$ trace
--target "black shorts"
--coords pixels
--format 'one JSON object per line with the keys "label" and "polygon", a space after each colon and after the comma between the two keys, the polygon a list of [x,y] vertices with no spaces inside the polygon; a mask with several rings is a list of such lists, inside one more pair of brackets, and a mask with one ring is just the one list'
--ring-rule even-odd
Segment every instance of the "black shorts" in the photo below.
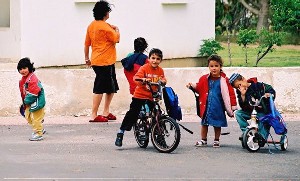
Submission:
{"label": "black shorts", "polygon": [[110,93],[116,93],[119,89],[116,77],[115,69],[115,65],[113,64],[114,65],[104,66],[94,66],[92,67],[96,75],[94,83],[93,92],[93,93],[97,94]]}

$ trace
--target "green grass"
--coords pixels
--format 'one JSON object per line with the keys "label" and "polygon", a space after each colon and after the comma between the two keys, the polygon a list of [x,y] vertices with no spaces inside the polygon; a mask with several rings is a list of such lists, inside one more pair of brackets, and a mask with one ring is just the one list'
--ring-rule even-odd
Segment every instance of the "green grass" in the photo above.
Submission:
{"label": "green grass", "polygon": [[[278,47],[272,52],[270,52],[258,63],[258,67],[289,67],[300,66],[300,46],[286,45]],[[250,49],[249,47],[248,49],[248,64],[246,64],[245,57],[245,52],[242,47],[232,42],[231,47],[231,56],[232,66],[237,67],[251,67],[255,66],[256,60],[257,55],[256,50],[257,45],[251,45]],[[223,58],[224,62],[224,66],[230,66],[227,43],[222,43],[222,45],[225,49],[218,52],[219,55]]]}

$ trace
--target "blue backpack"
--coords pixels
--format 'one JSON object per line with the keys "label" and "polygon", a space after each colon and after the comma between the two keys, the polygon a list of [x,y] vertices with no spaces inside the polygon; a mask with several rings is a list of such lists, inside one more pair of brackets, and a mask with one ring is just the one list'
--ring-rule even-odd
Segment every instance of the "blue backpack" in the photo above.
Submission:
{"label": "blue backpack", "polygon": [[179,107],[178,97],[175,93],[171,87],[165,87],[163,90],[163,97],[166,109],[167,112],[170,117],[174,119],[179,121],[182,120],[182,113],[180,105]]}

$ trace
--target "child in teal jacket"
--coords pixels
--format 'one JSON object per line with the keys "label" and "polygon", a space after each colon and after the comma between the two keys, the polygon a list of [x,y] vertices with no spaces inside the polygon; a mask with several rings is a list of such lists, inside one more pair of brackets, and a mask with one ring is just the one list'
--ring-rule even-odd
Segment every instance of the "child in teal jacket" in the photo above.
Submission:
{"label": "child in teal jacket", "polygon": [[32,127],[34,132],[29,140],[32,141],[38,141],[43,140],[43,134],[45,131],[43,128],[42,121],[43,123],[45,113],[44,109],[45,103],[45,96],[43,87],[41,83],[33,72],[35,71],[35,68],[33,67],[33,63],[31,63],[29,58],[22,58],[19,62],[17,66],[18,72],[22,75],[22,79],[19,82],[19,86],[22,100],[23,104],[21,110],[23,107],[25,113],[25,117],[28,122]]}

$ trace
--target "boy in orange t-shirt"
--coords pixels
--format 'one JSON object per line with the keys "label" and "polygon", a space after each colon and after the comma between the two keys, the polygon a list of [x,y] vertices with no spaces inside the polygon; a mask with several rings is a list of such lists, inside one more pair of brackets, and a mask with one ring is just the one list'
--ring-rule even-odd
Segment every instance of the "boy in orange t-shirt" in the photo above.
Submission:
{"label": "boy in orange t-shirt", "polygon": [[[136,89],[135,89],[131,104],[130,103],[130,108],[127,112],[123,120],[115,142],[115,145],[121,147],[122,145],[123,136],[125,131],[130,131],[132,127],[136,122],[138,118],[139,113],[142,107],[147,101],[148,100],[153,100],[152,95],[149,89],[146,84],[138,81],[134,81],[137,85]],[[163,70],[159,65],[161,63],[163,56],[162,51],[154,48],[150,51],[149,56],[149,63],[143,65],[135,75],[133,78],[134,80],[139,79],[143,79],[143,82],[147,81],[154,82],[158,82],[159,80],[165,83],[167,82]]]}

